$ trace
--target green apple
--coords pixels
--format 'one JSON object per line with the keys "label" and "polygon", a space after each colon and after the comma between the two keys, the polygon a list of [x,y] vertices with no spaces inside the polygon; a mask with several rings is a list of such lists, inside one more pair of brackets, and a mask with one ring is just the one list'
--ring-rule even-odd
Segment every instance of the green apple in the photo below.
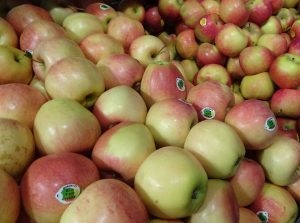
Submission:
{"label": "green apple", "polygon": [[209,178],[213,178],[224,179],[228,178],[234,175],[238,168],[241,161],[245,155],[245,148],[243,143],[241,139],[235,130],[230,126],[222,121],[216,120],[210,120],[202,121],[193,126],[189,133],[187,137],[184,145],[184,149],[193,153],[202,164],[206,171]]}
{"label": "green apple", "polygon": [[180,62],[182,66],[184,71],[185,77],[188,81],[193,82],[194,77],[196,73],[197,73],[199,69],[195,60],[193,59],[182,59],[184,60],[180,60]]}
{"label": "green apple", "polygon": [[144,161],[138,169],[134,182],[134,188],[146,206],[150,214],[156,217],[167,219],[175,219],[189,216],[198,210],[205,198],[207,187],[207,175],[201,163],[190,153],[179,147],[167,146],[159,149],[150,154]]}

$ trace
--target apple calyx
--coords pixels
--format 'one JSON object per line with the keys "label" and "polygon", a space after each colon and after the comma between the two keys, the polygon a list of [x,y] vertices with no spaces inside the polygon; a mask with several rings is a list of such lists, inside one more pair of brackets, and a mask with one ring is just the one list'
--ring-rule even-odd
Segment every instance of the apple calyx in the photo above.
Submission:
{"label": "apple calyx", "polygon": [[88,94],[81,102],[81,103],[84,107],[91,108],[95,103],[97,99],[97,95],[93,94]]}
{"label": "apple calyx", "polygon": [[132,88],[138,92],[139,93],[140,93],[141,81],[138,81],[133,84]]}
{"label": "apple calyx", "polygon": [[201,206],[203,204],[207,189],[207,183],[206,181],[201,183],[192,191],[191,198],[191,213],[195,213]]}

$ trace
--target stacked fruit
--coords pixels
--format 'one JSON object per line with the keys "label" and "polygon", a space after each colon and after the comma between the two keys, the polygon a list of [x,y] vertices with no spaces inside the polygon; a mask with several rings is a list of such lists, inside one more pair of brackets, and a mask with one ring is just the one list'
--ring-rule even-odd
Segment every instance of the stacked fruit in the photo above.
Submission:
{"label": "stacked fruit", "polygon": [[100,2],[94,1],[48,1],[0,1],[0,152],[0,223],[94,223],[99,222],[126,223],[162,222],[215,223],[291,223],[296,221],[300,200],[300,144],[298,135],[300,128],[300,2],[296,0],[167,0],[148,1],[130,0]]}

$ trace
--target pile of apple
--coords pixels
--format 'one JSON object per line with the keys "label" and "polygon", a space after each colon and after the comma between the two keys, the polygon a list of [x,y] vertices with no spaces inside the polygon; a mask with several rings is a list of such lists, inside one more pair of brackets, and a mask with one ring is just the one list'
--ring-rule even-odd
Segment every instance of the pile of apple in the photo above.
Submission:
{"label": "pile of apple", "polygon": [[297,220],[300,198],[300,78],[300,1],[296,0],[174,0],[141,1],[135,0],[109,1],[44,1],[17,0],[0,1],[0,223],[167,223],[293,223]]}

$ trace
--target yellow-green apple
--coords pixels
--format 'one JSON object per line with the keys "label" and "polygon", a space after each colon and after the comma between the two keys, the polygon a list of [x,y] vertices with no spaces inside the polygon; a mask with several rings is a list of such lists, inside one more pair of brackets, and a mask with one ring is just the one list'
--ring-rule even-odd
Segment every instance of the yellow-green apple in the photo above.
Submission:
{"label": "yellow-green apple", "polygon": [[145,16],[143,24],[146,30],[150,32],[151,33],[155,33],[153,34],[160,33],[163,29],[165,24],[164,21],[161,16],[158,9],[158,6],[154,5],[147,8],[145,10]]}
{"label": "yellow-green apple", "polygon": [[288,8],[292,8],[296,7],[299,1],[295,0],[284,0],[284,7]]}
{"label": "yellow-green apple", "polygon": [[162,100],[171,98],[184,99],[186,98],[187,92],[186,86],[184,80],[184,78],[182,74],[179,70],[173,63],[165,61],[160,61],[151,63],[146,67],[141,81],[140,92],[148,107],[149,107],[156,102]]}
{"label": "yellow-green apple", "polygon": [[283,117],[297,118],[300,117],[300,112],[299,110],[300,106],[299,102],[300,94],[300,90],[298,89],[279,89],[274,92],[274,93],[271,99],[270,103],[272,111],[278,116]]}
{"label": "yellow-green apple", "polygon": [[166,45],[170,55],[170,60],[172,60],[176,58],[177,57],[176,44],[176,34],[173,33],[169,34],[165,31],[164,31],[160,33],[157,37],[161,39]]}
{"label": "yellow-green apple", "polygon": [[124,181],[130,184],[133,183],[134,178],[139,167],[143,162],[150,154],[156,150],[156,147],[154,139],[148,127],[142,123],[134,122],[121,122],[104,132],[98,139],[94,147],[93,148],[91,156],[93,161],[98,167],[101,170],[108,171],[112,171],[120,175]]}
{"label": "yellow-green apple", "polygon": [[197,73],[199,69],[197,64],[195,60],[193,59],[189,60],[191,59],[182,59],[184,60],[180,60],[180,65],[181,63],[183,70],[184,75],[185,73],[185,77],[188,81],[193,82],[195,74]]}
{"label": "yellow-green apple", "polygon": [[103,131],[104,131],[116,124],[121,122],[128,121],[140,123],[144,123],[146,118],[147,108],[145,103],[141,95],[135,90],[131,87],[124,85],[120,85],[107,90],[100,95],[97,100],[93,107],[92,111],[95,116],[99,122]]}
{"label": "yellow-green apple", "polygon": [[22,203],[27,214],[36,222],[51,223],[55,223],[59,222],[60,218],[64,211],[79,195],[86,187],[100,178],[97,166],[88,158],[83,155],[75,153],[61,153],[59,154],[53,154],[40,157],[33,161],[24,174],[20,184]]}
{"label": "yellow-green apple", "polygon": [[224,66],[226,62],[227,57],[223,55],[213,43],[204,42],[204,43],[199,44],[195,57],[195,59],[197,63],[198,66],[201,67],[208,64],[218,64]]}
{"label": "yellow-green apple", "polygon": [[123,13],[127,16],[133,19],[135,19],[141,22],[143,22],[145,17],[145,7],[142,1],[140,0],[122,0],[118,3],[117,8],[117,10]]}
{"label": "yellow-green apple", "polygon": [[207,14],[200,18],[196,24],[195,25],[194,29],[195,35],[198,41],[202,42],[206,42],[213,43],[217,34],[221,29],[224,24],[224,22],[220,17],[218,14],[213,13],[211,14]]}
{"label": "yellow-green apple", "polygon": [[283,35],[279,34],[275,34],[265,33],[261,35],[258,40],[257,43],[258,46],[263,46],[267,48],[273,53],[274,57],[277,57],[281,55],[282,54],[286,53],[286,52],[288,49],[288,44],[286,39]]}
{"label": "yellow-green apple", "polygon": [[258,162],[253,159],[247,158],[241,160],[240,164],[234,176],[229,179],[229,181],[232,186],[237,199],[238,205],[241,207],[245,207],[251,204],[258,196],[261,192],[263,188],[265,181],[265,175],[264,170]]}
{"label": "yellow-green apple", "polygon": [[48,100],[50,99],[50,97],[47,92],[45,88],[44,82],[39,79],[38,79],[36,75],[34,75],[29,84],[32,87],[36,89]]}
{"label": "yellow-green apple", "polygon": [[191,103],[195,108],[197,112],[199,121],[207,119],[215,119],[223,121],[225,117],[227,112],[234,104],[234,96],[232,91],[230,87],[217,81],[211,80],[207,80],[192,87],[189,91],[187,97],[187,102]]}
{"label": "yellow-green apple", "polygon": [[[176,38],[176,42],[175,45],[177,53],[181,58],[186,59],[194,59],[197,53],[199,44],[198,43],[196,39],[195,34],[193,29],[188,29],[179,33]],[[195,1],[197,0],[192,0]]]}
{"label": "yellow-green apple", "polygon": [[47,154],[65,152],[81,152],[90,151],[94,145],[101,133],[101,127],[96,117],[89,110],[79,103],[71,99],[52,99],[42,105],[36,115],[33,130],[37,150],[42,154]]}
{"label": "yellow-green apple", "polygon": [[98,61],[97,66],[99,72],[104,78],[105,86],[106,90],[120,85],[124,85],[132,87],[137,87],[140,83],[145,69],[143,65],[137,60],[132,57],[129,54],[123,53],[119,54],[112,54]]}
{"label": "yellow-green apple", "polygon": [[127,16],[120,14],[119,15],[111,19],[109,23],[108,24],[107,33],[114,38],[120,41],[122,44],[125,50],[125,52],[128,52],[131,44],[135,39],[145,34],[144,26],[143,25],[140,21],[130,18]]}
{"label": "yellow-green apple", "polygon": [[236,56],[247,46],[248,42],[248,38],[245,33],[244,33],[240,27],[232,23],[225,23],[215,37],[215,43],[220,52],[224,54],[225,56],[234,57]]}
{"label": "yellow-green apple", "polygon": [[200,18],[206,14],[206,10],[198,0],[191,0],[187,1],[184,1],[181,7],[180,8],[180,17],[183,23],[189,27],[193,29]]}
{"label": "yellow-green apple", "polygon": [[286,186],[285,188],[288,190],[296,201],[298,204],[300,201],[300,178],[297,178],[299,179],[295,182]]}
{"label": "yellow-green apple", "polygon": [[296,39],[295,37],[292,41],[291,39],[291,42],[288,47],[288,51],[287,53],[295,55],[300,56],[300,39],[298,36]]}
{"label": "yellow-green apple", "polygon": [[274,58],[274,57],[271,51],[267,48],[263,46],[248,46],[241,51],[239,55],[239,62],[242,69],[246,75],[252,75],[268,71],[272,62],[273,62]]}
{"label": "yellow-green apple", "polygon": [[206,14],[213,14],[211,13],[219,14],[220,10],[220,1],[210,0],[204,0],[199,2],[201,3],[201,4],[204,8],[206,12]]}
{"label": "yellow-green apple", "polygon": [[263,33],[260,27],[256,24],[248,21],[242,28],[242,30],[246,36],[247,36],[248,40],[247,46],[253,46],[257,44],[259,38]]}
{"label": "yellow-green apple", "polygon": [[225,118],[225,122],[234,128],[239,135],[242,139],[247,149],[252,150],[260,150],[265,148],[270,145],[277,134],[278,129],[275,116],[267,103],[261,100],[255,99],[248,99],[232,107],[227,113]]}
{"label": "yellow-green apple", "polygon": [[175,219],[189,216],[197,211],[204,201],[207,189],[207,175],[201,163],[189,152],[180,147],[166,146],[159,149],[151,153],[140,166],[135,176],[134,185],[135,190],[146,206],[150,214],[156,217],[167,219]]}
{"label": "yellow-green apple", "polygon": [[121,222],[128,223],[148,223],[148,214],[145,206],[133,188],[127,184],[119,180],[113,179],[103,179],[92,183],[86,188],[74,202],[72,202],[64,212],[60,220],[60,223],[71,223],[69,222],[86,223],[104,222],[111,223]]}
{"label": "yellow-green apple", "polygon": [[45,83],[45,88],[47,92],[52,99],[57,98],[66,98],[71,99],[77,101],[87,108],[89,108],[93,106],[99,96],[104,92],[105,88],[105,83],[103,74],[97,69],[97,66],[87,59],[80,57],[65,57],[55,63],[51,66],[46,74]]}
{"label": "yellow-green apple", "polygon": [[300,176],[300,143],[296,140],[286,136],[277,136],[271,145],[265,148],[264,150],[258,151],[257,156],[258,161],[264,169],[267,180],[272,183],[282,186],[286,186],[293,183],[297,181]]}
{"label": "yellow-green apple", "polygon": [[278,133],[279,135],[283,135],[289,137],[290,137],[298,141],[299,141],[298,128],[297,123],[297,119],[292,118],[280,117],[276,117],[277,122],[278,126]]}
{"label": "yellow-green apple", "polygon": [[4,223],[17,222],[18,217],[20,213],[21,206],[21,202],[19,186],[18,187],[17,181],[4,170],[0,168],[0,197],[1,201],[0,208],[0,221]]}
{"label": "yellow-green apple", "polygon": [[198,121],[197,113],[193,105],[186,102],[182,100],[174,99],[166,99],[155,103],[150,107],[147,114],[145,123],[151,132],[154,138],[155,142],[159,147],[168,146],[174,146],[183,147],[187,136],[192,126],[194,126]]}
{"label": "yellow-green apple", "polygon": [[232,23],[241,27],[241,26],[245,25],[248,20],[250,15],[250,11],[247,6],[246,3],[248,1],[238,0],[222,0],[224,1],[220,1],[220,6],[219,13],[222,20],[226,23]]}
{"label": "yellow-green apple", "polygon": [[85,8],[85,12],[92,14],[98,17],[102,22],[103,28],[105,33],[107,32],[108,24],[112,18],[116,17],[118,14],[116,10],[108,4],[105,3],[100,1],[101,2],[95,2],[88,4],[87,5]]}
{"label": "yellow-green apple", "polygon": [[58,36],[50,39],[44,40],[38,44],[33,52],[32,57],[32,66],[34,73],[37,78],[43,82],[45,81],[46,75],[50,67],[58,61],[64,58],[69,57],[80,57],[84,58],[84,54],[76,42],[70,39],[65,36]]}
{"label": "yellow-green apple", "polygon": [[49,5],[45,7],[48,11],[54,22],[55,22],[60,25],[62,25],[64,19],[69,15],[73,13],[77,12],[77,11],[76,7],[69,6],[57,4],[54,3],[53,5],[49,2],[50,5]]}
{"label": "yellow-green apple", "polygon": [[245,72],[242,69],[239,60],[239,56],[235,57],[231,57],[227,58],[225,68],[226,66],[227,72],[228,72],[230,76],[233,81],[240,80],[245,76]]}
{"label": "yellow-green apple", "polygon": [[[239,166],[241,161],[245,155],[245,148],[243,143],[241,139],[234,129],[223,121],[215,120],[205,120],[200,122],[193,126],[188,134],[184,145],[184,149],[190,152],[195,155],[197,159],[201,162],[209,178],[227,179],[233,176],[236,172]],[[215,138],[216,133],[219,137]]]}
{"label": "yellow-green apple", "polygon": [[17,33],[19,35],[20,35],[25,27],[32,22],[36,20],[44,20],[53,21],[52,17],[51,16],[47,10],[39,6],[31,4],[21,4],[15,6],[8,11],[5,18],[13,27]]}
{"label": "yellow-green apple", "polygon": [[213,64],[207,64],[200,68],[196,75],[195,76],[194,80],[195,84],[203,83],[204,82],[208,80],[214,80],[226,85],[230,86],[231,84],[231,79],[230,75],[224,66],[219,64],[211,63]]}
{"label": "yellow-green apple", "polygon": [[48,99],[38,90],[26,84],[18,83],[12,83],[0,85],[0,118],[7,118],[17,120],[31,129],[32,129],[35,116],[39,109]]}
{"label": "yellow-green apple", "polygon": [[35,150],[35,144],[32,132],[30,128],[16,120],[5,118],[0,118],[0,128],[1,132],[0,141],[1,142],[0,147],[0,168],[4,169],[7,173],[16,179],[19,180],[26,169],[31,162],[34,158]]}
{"label": "yellow-green apple", "polygon": [[248,208],[244,207],[239,207],[239,223],[261,223],[261,221],[258,217],[253,211]]}
{"label": "yellow-green apple", "polygon": [[265,100],[265,101],[269,100],[272,96],[275,90],[275,87],[273,82],[268,72],[262,72],[255,74],[251,75],[247,75],[243,77],[240,83],[240,89],[242,96],[246,99],[254,99]]}
{"label": "yellow-green apple", "polygon": [[6,45],[14,47],[18,47],[19,43],[19,38],[16,32],[11,24],[5,19],[1,17],[0,18],[0,30],[1,32],[0,45]]}
{"label": "yellow-green apple", "polygon": [[289,34],[293,39],[295,38],[299,38],[300,36],[300,19],[295,19],[295,20],[291,26],[288,32],[289,32]]}
{"label": "yellow-green apple", "polygon": [[272,16],[273,12],[272,9],[273,11],[272,5],[270,0],[248,0],[250,1],[246,1],[246,6],[249,11],[249,17],[248,21],[251,22],[252,22],[260,26],[267,21],[270,16]]}
{"label": "yellow-green apple", "polygon": [[[103,25],[101,20],[96,16],[92,14],[85,12],[76,12],[67,16],[64,20],[62,24],[62,26],[66,31],[66,35],[73,40],[78,43],[82,40],[87,36],[93,33],[103,33],[104,31]],[[90,25],[85,25],[88,24]]]}
{"label": "yellow-green apple", "polygon": [[31,60],[23,51],[17,48],[9,46],[1,45],[0,46],[0,67],[3,67],[0,71],[0,84],[15,83],[21,83],[28,84],[30,81],[33,75]]}
{"label": "yellow-green apple", "polygon": [[94,33],[89,35],[82,40],[79,45],[86,58],[90,60],[95,64],[100,60],[112,54],[119,54],[124,53],[124,48],[121,42],[120,41],[105,33]]}
{"label": "yellow-green apple", "polygon": [[52,21],[42,20],[38,20],[33,22],[26,26],[20,36],[20,49],[24,51],[26,51],[33,52],[39,43],[40,43],[44,40],[51,39],[51,38],[60,36],[61,37],[66,36],[66,33],[63,27],[56,23]]}
{"label": "yellow-green apple", "polygon": [[158,0],[157,4],[158,6],[159,12],[164,20],[168,23],[170,22],[174,22],[181,19],[180,12],[180,10],[184,2],[183,0]]}
{"label": "yellow-green apple", "polygon": [[256,213],[262,222],[268,222],[279,223],[284,222],[291,223],[295,222],[297,217],[298,211],[297,203],[289,192],[284,188],[280,186],[266,182],[261,193],[253,203],[249,207],[252,211]]}
{"label": "yellow-green apple", "polygon": [[167,46],[159,37],[152,35],[143,35],[133,40],[129,48],[129,55],[136,60],[145,67],[149,64],[158,61],[170,61],[170,54],[168,50]]}
{"label": "yellow-green apple", "polygon": [[278,17],[274,15],[273,15],[271,16],[270,16],[266,22],[261,25],[261,29],[263,33],[267,33],[276,34],[282,33],[283,31],[280,21]]}
{"label": "yellow-green apple", "polygon": [[275,14],[276,16],[280,21],[283,32],[284,32],[288,31],[291,27],[294,21],[295,21],[295,17],[292,12],[292,11],[285,7],[283,7]]}
{"label": "yellow-green apple", "polygon": [[238,82],[234,82],[231,87],[232,87],[232,89],[234,96],[234,105],[235,105],[245,100],[242,95],[240,91],[240,84]]}
{"label": "yellow-green apple", "polygon": [[239,209],[238,205],[233,189],[231,185],[228,181],[219,179],[209,179],[207,185],[207,192],[203,203],[196,213],[193,214],[188,218],[187,223],[200,223],[198,222],[205,223],[217,222],[228,223],[239,223]]}
{"label": "yellow-green apple", "polygon": [[298,88],[300,84],[300,56],[292,54],[286,53],[283,54],[275,58],[270,67],[269,72],[271,78],[279,88]]}

